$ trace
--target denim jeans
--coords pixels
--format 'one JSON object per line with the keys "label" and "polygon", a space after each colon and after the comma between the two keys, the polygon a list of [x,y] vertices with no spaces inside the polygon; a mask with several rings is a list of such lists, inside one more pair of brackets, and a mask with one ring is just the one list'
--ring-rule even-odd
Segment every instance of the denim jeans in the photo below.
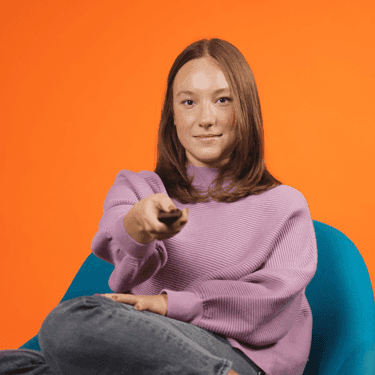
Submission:
{"label": "denim jeans", "polygon": [[258,375],[257,366],[239,350],[232,347],[225,337],[191,324],[166,317],[147,311],[136,311],[132,305],[123,304],[101,296],[81,296],[58,304],[46,317],[38,334],[38,339],[41,351],[22,349],[0,351],[0,373],[9,375],[16,374],[39,375],[115,375],[135,374],[140,375],[226,375],[231,368],[241,375]]}

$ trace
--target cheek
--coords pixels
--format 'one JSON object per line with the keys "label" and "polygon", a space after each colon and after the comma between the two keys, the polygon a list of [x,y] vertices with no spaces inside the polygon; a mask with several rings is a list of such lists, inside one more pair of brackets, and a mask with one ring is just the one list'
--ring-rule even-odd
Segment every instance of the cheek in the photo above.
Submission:
{"label": "cheek", "polygon": [[190,138],[191,138],[190,135],[189,131],[183,126],[182,127],[180,123],[178,127],[177,125],[176,128],[177,134],[181,144],[185,147],[190,145],[192,144]]}
{"label": "cheek", "polygon": [[192,121],[192,120],[191,116],[183,115],[181,115],[178,120],[181,127],[185,127],[189,126],[189,125]]}
{"label": "cheek", "polygon": [[238,147],[238,144],[236,144],[236,137],[234,133],[229,137],[228,145],[227,143],[227,148],[232,151],[236,148],[237,145]]}

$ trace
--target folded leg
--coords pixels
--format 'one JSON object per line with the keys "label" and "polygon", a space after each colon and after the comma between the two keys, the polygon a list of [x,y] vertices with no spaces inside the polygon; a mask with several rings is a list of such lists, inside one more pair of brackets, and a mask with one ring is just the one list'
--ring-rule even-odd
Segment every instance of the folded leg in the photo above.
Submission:
{"label": "folded leg", "polygon": [[[212,338],[205,335],[197,341],[190,338],[174,326],[176,323],[184,324],[193,329],[192,325],[146,311],[137,311],[132,306],[116,302],[102,296],[82,296],[60,303],[46,318],[39,332],[38,339],[44,358],[54,372],[58,375],[123,375],[127,374],[160,375],[227,375],[233,364],[231,360],[214,354],[200,345],[199,341],[204,342]],[[215,344],[220,345],[220,341],[216,339]]]}
{"label": "folded leg", "polygon": [[41,352],[35,350],[23,349],[16,349],[12,350],[0,350],[0,375],[16,375],[20,374],[31,375],[55,375],[50,367],[46,362]]}

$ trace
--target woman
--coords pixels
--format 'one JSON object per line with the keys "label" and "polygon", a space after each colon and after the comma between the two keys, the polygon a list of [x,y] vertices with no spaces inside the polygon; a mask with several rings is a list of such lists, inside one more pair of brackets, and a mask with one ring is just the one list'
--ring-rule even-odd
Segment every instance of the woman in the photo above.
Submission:
{"label": "woman", "polygon": [[[262,115],[255,81],[249,65],[238,49],[228,42],[218,39],[203,39],[188,46],[176,59],[169,73],[159,132],[157,163],[155,171],[120,171],[107,195],[99,228],[92,242],[92,250],[96,256],[114,265],[108,286],[116,293],[80,297],[60,303],[45,319],[38,336],[42,352],[23,350],[7,351],[3,357],[15,371],[17,361],[34,360],[36,364],[29,374],[221,374],[275,374],[301,375],[308,359],[312,330],[312,315],[304,290],[316,272],[317,262],[317,244],[312,220],[306,200],[299,191],[276,180],[265,168]],[[174,224],[167,226],[158,220],[159,211],[169,212],[177,208],[182,210],[182,215]]]}

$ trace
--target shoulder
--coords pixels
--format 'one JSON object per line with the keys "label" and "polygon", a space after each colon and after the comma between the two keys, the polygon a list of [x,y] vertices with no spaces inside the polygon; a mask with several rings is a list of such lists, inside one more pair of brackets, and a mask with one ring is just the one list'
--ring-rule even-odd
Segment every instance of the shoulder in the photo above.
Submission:
{"label": "shoulder", "polygon": [[303,208],[309,208],[305,197],[300,191],[293,187],[288,185],[283,184],[271,189],[266,191],[259,195],[262,199],[263,203],[270,206],[274,208],[278,208],[283,211],[288,210],[297,210]]}
{"label": "shoulder", "polygon": [[161,192],[166,194],[166,190],[163,183],[161,179],[155,172],[146,170],[142,170],[138,172],[135,172],[130,170],[122,169],[117,175],[115,179],[115,183],[130,184],[134,186],[139,186],[146,185],[150,186],[155,193]]}
{"label": "shoulder", "polygon": [[159,177],[157,174],[151,171],[146,170],[142,170],[138,172],[136,172],[129,170],[124,169],[120,171],[119,171],[117,175],[116,176],[116,180],[121,179],[141,179],[139,178],[146,179],[158,179]]}
{"label": "shoulder", "polygon": [[247,209],[251,212],[255,212],[260,219],[259,223],[263,228],[267,228],[265,232],[268,236],[274,228],[280,228],[292,221],[294,223],[304,223],[304,225],[311,225],[311,214],[306,200],[303,194],[299,190],[287,185],[281,185],[266,191],[249,200]]}

